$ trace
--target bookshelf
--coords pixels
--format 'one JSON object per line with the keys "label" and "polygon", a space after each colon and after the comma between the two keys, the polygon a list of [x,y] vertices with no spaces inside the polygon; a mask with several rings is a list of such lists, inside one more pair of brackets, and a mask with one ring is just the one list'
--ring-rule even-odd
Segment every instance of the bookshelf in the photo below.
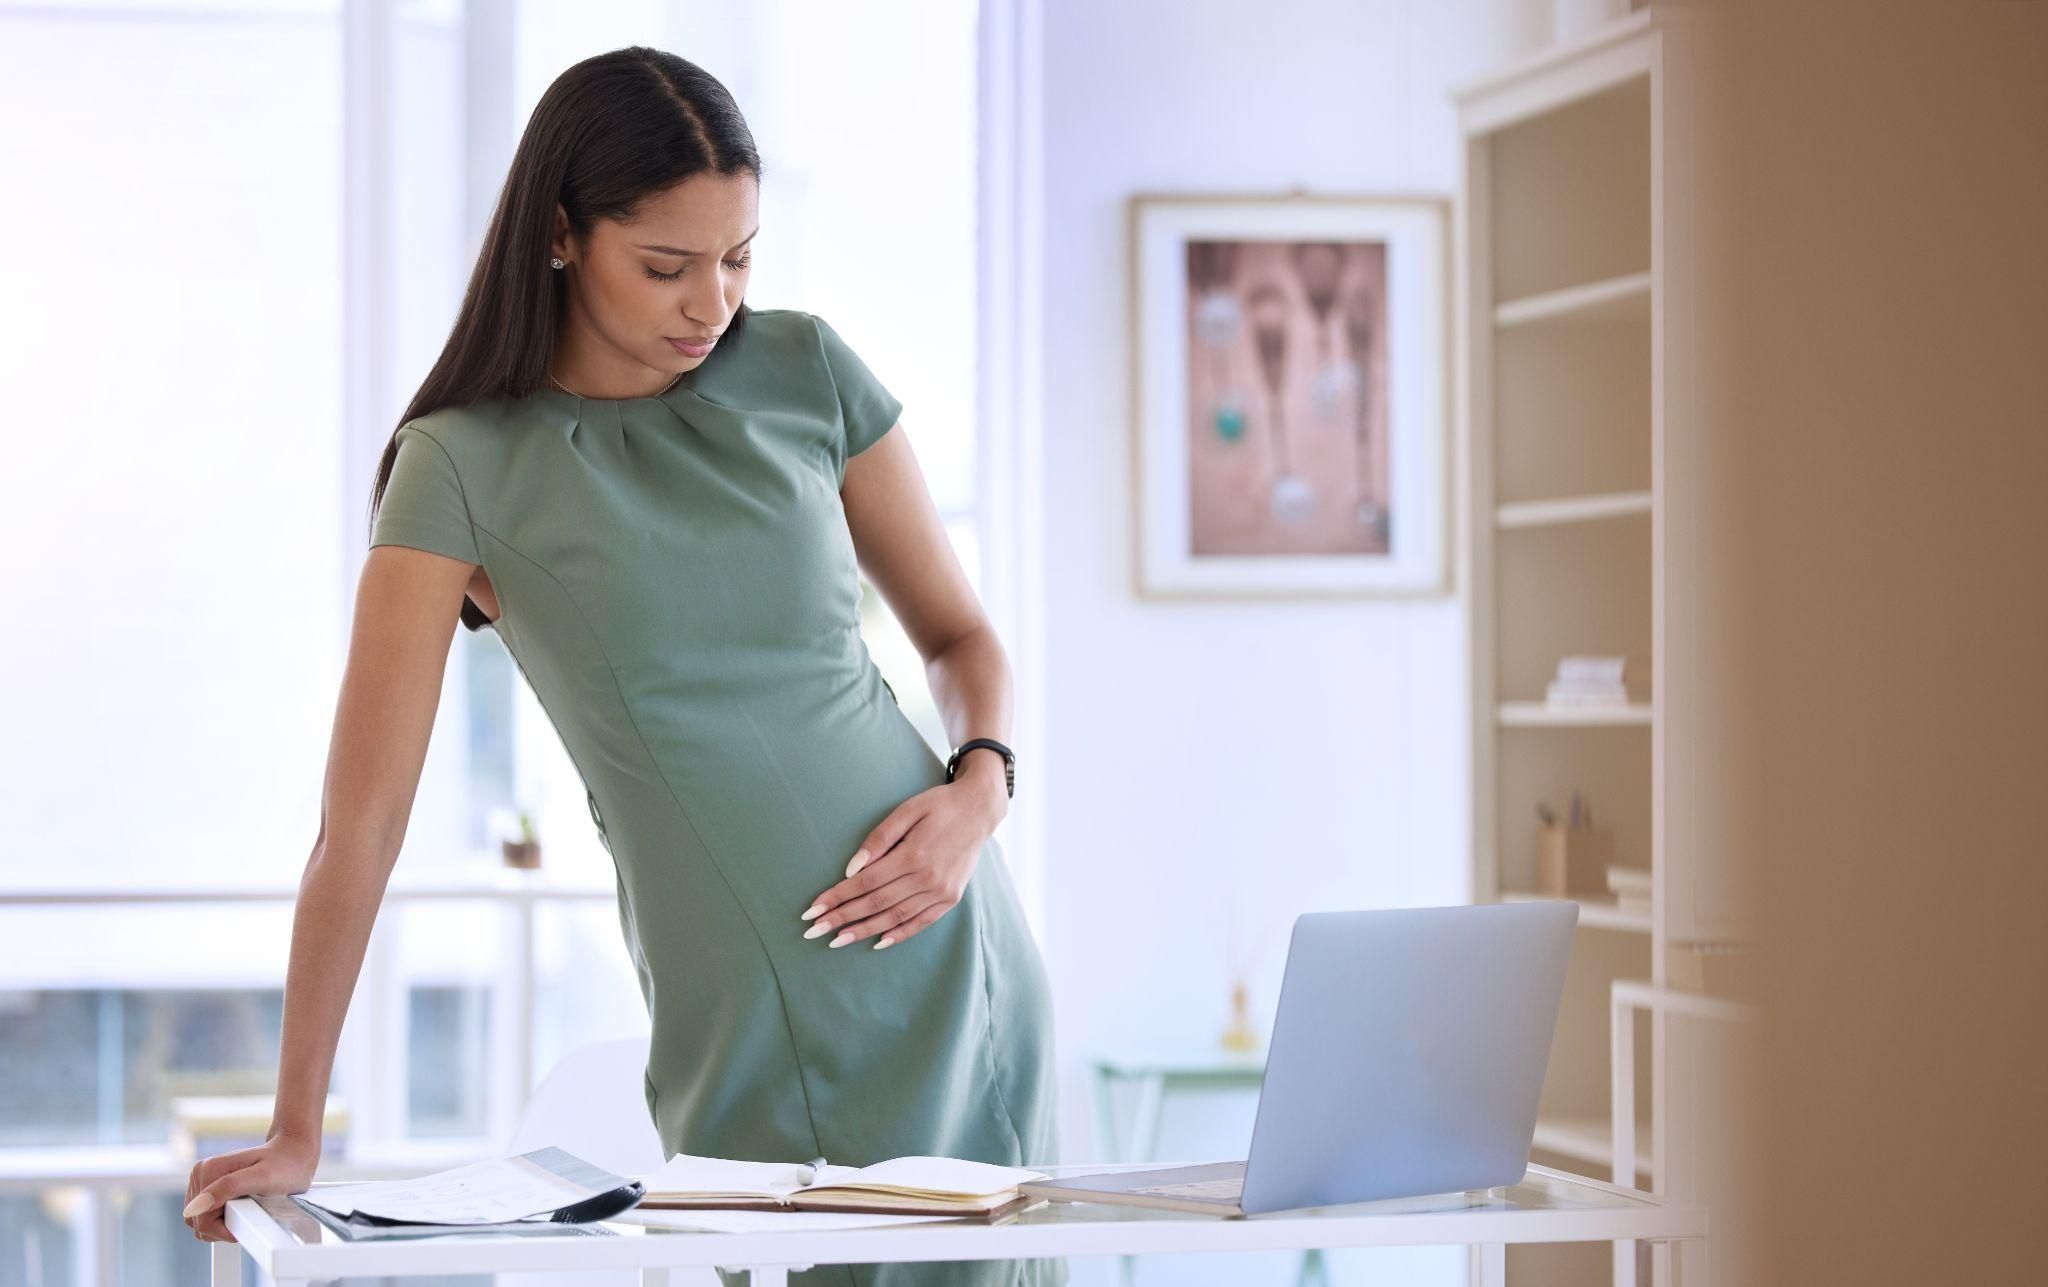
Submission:
{"label": "bookshelf", "polygon": [[1552,728],[1646,726],[1653,724],[1653,707],[1647,703],[1635,702],[1618,709],[1553,708],[1537,701],[1512,701],[1501,703],[1498,708],[1498,720],[1502,727],[1548,727]]}
{"label": "bookshelf", "polygon": [[[1614,835],[1615,862],[1651,870],[1650,910],[1622,912],[1613,899],[1585,896],[1540,1111],[1535,1161],[1683,1197],[1702,1192],[1701,1159],[1713,1149],[1694,1134],[1714,1041],[1677,1012],[1618,1030],[1612,1018],[1617,985],[1630,996],[1684,996],[1705,977],[1695,953],[1741,938],[1734,893],[1717,873],[1692,805],[1693,784],[1714,764],[1695,755],[1701,697],[1692,683],[1698,553],[1688,541],[1698,482],[1689,466],[1696,408],[1691,320],[1698,303],[1692,269],[1701,149],[1695,136],[1692,22],[1652,5],[1455,89],[1463,149],[1455,240],[1460,282],[1456,316],[1460,555],[1470,624],[1472,888],[1475,901],[1533,899],[1539,803],[1561,812],[1576,789]],[[1668,1250],[1535,1247],[1510,1249],[1510,1275],[1517,1282],[1668,1284],[1677,1279]],[[1542,699],[1559,657],[1573,653],[1630,657],[1629,705],[1614,709],[1551,709]]]}
{"label": "bookshelf", "polygon": [[[1652,921],[1650,915],[1621,910],[1616,899],[1608,898],[1587,897],[1579,899],[1581,930],[1604,929],[1649,935],[1652,931]],[[1523,890],[1502,890],[1499,896],[1502,902],[1545,900],[1549,896]],[[1611,1153],[1603,1152],[1595,1161],[1609,1157]]]}

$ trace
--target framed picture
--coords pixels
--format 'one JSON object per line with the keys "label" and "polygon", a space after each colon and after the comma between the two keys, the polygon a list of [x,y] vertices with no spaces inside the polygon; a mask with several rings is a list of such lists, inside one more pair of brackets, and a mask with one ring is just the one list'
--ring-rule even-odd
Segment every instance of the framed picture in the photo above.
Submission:
{"label": "framed picture", "polygon": [[1129,199],[1133,299],[1138,593],[1142,596],[1440,595],[1447,592],[1449,344],[1448,199],[1440,196],[1186,195],[1148,193]]}

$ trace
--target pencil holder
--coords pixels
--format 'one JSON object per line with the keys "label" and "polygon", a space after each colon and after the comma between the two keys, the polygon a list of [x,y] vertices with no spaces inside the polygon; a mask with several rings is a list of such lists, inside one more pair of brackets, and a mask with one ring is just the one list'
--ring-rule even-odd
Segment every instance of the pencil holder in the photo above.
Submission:
{"label": "pencil holder", "polygon": [[1586,894],[1604,895],[1607,891],[1606,872],[1613,859],[1613,842],[1611,830],[1593,827],[1571,828],[1560,823],[1539,825],[1536,892],[1559,897]]}

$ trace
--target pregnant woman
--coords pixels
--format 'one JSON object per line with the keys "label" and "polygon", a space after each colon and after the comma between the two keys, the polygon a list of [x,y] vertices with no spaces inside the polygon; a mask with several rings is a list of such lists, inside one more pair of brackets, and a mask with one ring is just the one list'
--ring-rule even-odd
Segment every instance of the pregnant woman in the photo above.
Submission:
{"label": "pregnant woman", "polygon": [[[318,1158],[320,1117],[339,1029],[415,793],[454,624],[495,630],[553,723],[589,794],[589,813],[616,867],[620,920],[652,1023],[644,1097],[665,1154],[864,1164],[912,1153],[1039,1167],[1057,1161],[1048,979],[992,831],[1006,813],[1012,785],[1007,662],[945,535],[888,391],[827,322],[807,312],[746,306],[761,166],[749,130],[724,86],[683,58],[637,46],[579,62],[547,90],[524,133],[451,336],[384,453],[315,845],[294,919],[275,1117],[266,1143],[194,1167],[187,1219],[201,1239],[228,1238],[219,1207],[233,1195],[305,1191]],[[956,749],[942,762],[899,708],[858,633],[863,568],[915,641]],[[792,1283],[1054,1285],[1067,1280],[1061,1260],[818,1266]]]}

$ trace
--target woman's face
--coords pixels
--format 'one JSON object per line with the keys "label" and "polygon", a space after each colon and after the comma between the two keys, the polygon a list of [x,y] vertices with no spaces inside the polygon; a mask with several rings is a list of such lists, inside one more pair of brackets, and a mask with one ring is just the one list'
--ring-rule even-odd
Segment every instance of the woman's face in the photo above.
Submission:
{"label": "woman's face", "polygon": [[751,242],[758,227],[758,182],[750,175],[699,174],[643,201],[635,223],[598,219],[587,242],[571,238],[565,213],[558,204],[553,255],[566,261],[566,314],[555,368],[566,383],[571,369],[593,385],[629,387],[666,384],[676,375],[700,365],[725,330],[744,295],[750,271]]}

